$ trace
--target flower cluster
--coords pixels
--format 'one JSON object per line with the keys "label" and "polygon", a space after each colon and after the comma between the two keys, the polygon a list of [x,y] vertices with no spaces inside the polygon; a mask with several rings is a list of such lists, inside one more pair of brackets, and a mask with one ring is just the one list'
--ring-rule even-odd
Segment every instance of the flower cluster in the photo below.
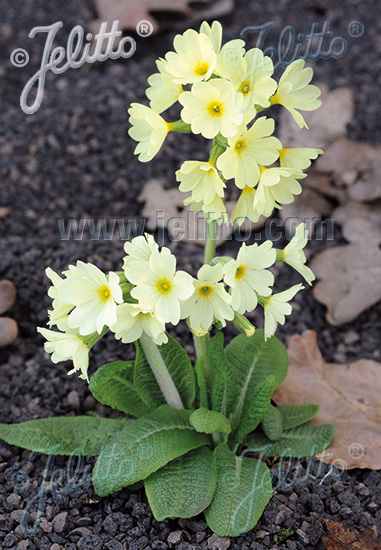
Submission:
{"label": "flower cluster", "polygon": [[[233,40],[222,46],[222,25],[216,21],[211,26],[203,21],[199,32],[190,29],[174,38],[174,49],[157,62],[158,72],[148,78],[149,87],[146,91],[151,107],[133,102],[129,111],[131,126],[128,134],[139,143],[134,150],[142,162],[150,161],[159,151],[169,131],[192,132],[214,141],[208,160],[186,160],[175,174],[181,190],[190,194],[183,203],[191,205],[192,210],[203,212],[220,223],[227,220],[224,198],[227,180],[233,180],[241,194],[232,213],[232,221],[241,225],[246,217],[255,223],[261,215],[269,216],[273,209],[292,202],[302,189],[299,181],[307,175],[302,171],[323,151],[312,148],[284,148],[280,140],[273,136],[275,124],[273,119],[258,114],[275,104],[280,104],[289,111],[300,128],[308,127],[300,111],[311,111],[320,107],[319,88],[310,84],[313,69],[304,67],[304,60],[296,60],[288,66],[277,83],[273,77],[274,69],[272,60],[256,47],[245,52],[243,40]],[[168,123],[161,114],[178,102],[181,108],[181,120]]]}
{"label": "flower cluster", "polygon": [[306,225],[302,224],[297,227],[295,235],[283,250],[275,250],[271,241],[267,241],[259,246],[242,244],[236,259],[225,257],[215,257],[210,265],[200,267],[196,278],[184,271],[176,270],[176,258],[167,247],[159,248],[151,235],[140,236],[125,244],[126,256],[123,263],[123,271],[106,275],[93,264],[78,261],[60,276],[48,267],[46,273],[52,283],[48,294],[52,301],[48,325],[57,329],[37,328],[46,339],[45,350],[52,355],[52,362],[56,362],[72,359],[75,371],[80,371],[81,377],[87,379],[88,355],[91,348],[109,329],[122,343],[131,343],[138,340],[145,332],[157,346],[167,342],[166,323],[177,325],[181,319],[186,319],[191,330],[198,337],[208,333],[214,324],[219,328],[226,325],[226,321],[233,321],[241,328],[243,319],[250,326],[243,314],[253,311],[259,304],[263,306],[265,319],[265,338],[274,334],[278,323],[283,324],[292,309],[289,302],[303,286],[298,284],[281,293],[273,294],[274,274],[268,269],[277,261],[286,262],[302,275],[309,284],[315,277],[305,264],[306,260],[303,249],[307,241]]}

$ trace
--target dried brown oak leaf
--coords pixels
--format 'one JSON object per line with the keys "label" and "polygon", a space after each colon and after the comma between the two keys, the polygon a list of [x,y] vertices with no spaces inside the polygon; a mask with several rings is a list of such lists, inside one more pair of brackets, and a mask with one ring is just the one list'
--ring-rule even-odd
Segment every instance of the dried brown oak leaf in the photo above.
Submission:
{"label": "dried brown oak leaf", "polygon": [[366,204],[355,201],[351,201],[346,204],[340,206],[335,209],[332,216],[334,221],[342,226],[343,235],[346,240],[351,243],[367,243],[367,246],[372,245],[378,246],[381,241],[381,205],[373,204]]}
{"label": "dried brown oak leaf", "polygon": [[[158,23],[150,12],[158,12],[162,11],[182,13],[190,19],[190,23],[198,21],[202,19],[221,16],[231,12],[234,6],[233,0],[221,0],[204,10],[200,10],[196,12],[189,7],[191,0],[95,0],[95,4],[98,16],[98,20],[94,21],[91,25],[92,30],[97,31],[101,22],[109,22],[108,29],[114,20],[119,20],[119,29],[127,29],[135,31],[141,21],[149,21],[152,25],[153,32],[158,31]],[[208,0],[199,0],[204,4]]]}
{"label": "dried brown oak leaf", "polygon": [[338,184],[344,185],[348,186],[348,193],[353,200],[364,201],[371,201],[381,197],[381,187],[378,174],[381,160],[381,146],[372,146],[371,144],[351,141],[345,138],[341,138],[326,149],[325,154],[316,160],[315,167],[319,172],[332,174]]}
{"label": "dried brown oak leaf", "polygon": [[[154,178],[146,182],[138,199],[140,201],[144,201],[144,206],[142,210],[142,216],[146,221],[145,227],[151,232],[159,228],[166,228],[172,240],[189,241],[203,246],[205,243],[207,228],[203,212],[191,212],[189,206],[184,207],[183,201],[189,194],[182,193],[178,188],[169,189],[165,189],[164,184],[164,180]],[[223,224],[217,226],[216,243],[217,247],[224,243],[231,236],[233,229],[231,223],[229,225]],[[262,228],[266,220],[263,216],[255,224],[246,220],[242,228],[247,232],[252,232]],[[226,202],[227,212],[230,214],[235,204],[234,202]]]}
{"label": "dried brown oak leaf", "polygon": [[327,313],[326,317],[329,323],[336,326],[352,321],[361,313],[378,302],[381,298],[381,251],[378,246],[367,241],[360,244],[353,244],[324,250],[313,259],[310,266],[319,281],[314,286],[313,292],[316,299],[327,307]]}
{"label": "dried brown oak leaf", "polygon": [[381,542],[375,539],[374,532],[368,528],[363,531],[360,531],[345,523],[330,519],[323,519],[327,534],[323,535],[322,540],[326,550],[381,550]]}
{"label": "dried brown oak leaf", "polygon": [[306,112],[302,113],[310,129],[299,130],[297,125],[288,111],[282,108],[280,119],[280,133],[279,137],[285,147],[314,147],[323,148],[337,139],[345,135],[348,123],[352,120],[354,112],[354,103],[353,92],[348,88],[337,88],[329,92],[327,85],[318,83],[318,85],[322,92],[320,98],[323,104],[316,111]]}
{"label": "dried brown oak leaf", "polygon": [[274,400],[277,405],[295,405],[315,403],[320,405],[320,411],[312,422],[318,424],[332,423],[335,428],[335,435],[329,448],[316,456],[327,464],[334,463],[336,467],[343,469],[364,468],[381,469],[381,402],[379,398],[381,383],[381,364],[371,360],[361,360],[348,364],[331,364],[325,363],[317,345],[317,334],[313,331],[305,331],[300,335],[296,335],[291,338],[288,349],[290,363],[287,378],[274,393]]}
{"label": "dried brown oak leaf", "polygon": [[299,222],[305,221],[308,229],[314,229],[314,221],[327,217],[330,213],[333,205],[324,196],[312,189],[304,188],[302,195],[296,196],[293,203],[287,205],[283,205],[279,212],[281,218],[284,223],[288,220],[295,219],[296,222],[301,221]]}

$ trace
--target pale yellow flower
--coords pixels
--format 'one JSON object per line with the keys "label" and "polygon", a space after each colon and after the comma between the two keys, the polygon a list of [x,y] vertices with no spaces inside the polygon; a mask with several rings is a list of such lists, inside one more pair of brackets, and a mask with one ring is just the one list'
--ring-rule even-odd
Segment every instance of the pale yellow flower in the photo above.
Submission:
{"label": "pale yellow flower", "polygon": [[311,160],[317,159],[318,155],[323,154],[323,150],[314,148],[305,147],[301,148],[283,148],[280,152],[279,158],[281,166],[301,170],[307,169],[311,164]]}
{"label": "pale yellow flower", "polygon": [[254,223],[256,223],[261,215],[254,209],[254,198],[256,193],[256,189],[246,186],[242,191],[232,212],[232,222],[235,223],[236,222],[239,226],[243,224],[247,218]]}
{"label": "pale yellow flower", "polygon": [[302,171],[290,168],[275,167],[271,168],[261,167],[261,173],[258,185],[254,197],[253,206],[259,215],[269,216],[274,208],[280,208],[282,204],[288,204],[294,201],[294,195],[301,194],[302,188],[297,180],[307,177]]}
{"label": "pale yellow flower", "polygon": [[300,59],[293,62],[286,68],[279,81],[277,92],[271,99],[271,104],[279,103],[289,111],[300,128],[309,128],[299,111],[313,111],[320,107],[321,102],[318,98],[322,92],[317,86],[309,84],[313,76],[313,71],[311,67],[304,68],[305,61]]}
{"label": "pale yellow flower", "polygon": [[230,293],[232,297],[231,307],[239,313],[243,314],[254,310],[258,303],[257,293],[262,296],[267,296],[271,294],[270,286],[274,285],[274,275],[266,269],[275,263],[276,257],[276,253],[271,241],[267,241],[260,245],[256,244],[249,246],[243,243],[238,253],[236,260],[232,259],[223,266],[225,283],[230,287]]}
{"label": "pale yellow flower", "polygon": [[187,273],[183,271],[176,271],[176,257],[172,254],[164,254],[154,250],[146,267],[140,271],[135,268],[133,277],[127,268],[126,273],[130,281],[136,286],[131,291],[131,296],[137,300],[141,309],[145,311],[153,311],[166,322],[170,322],[175,325],[180,321],[180,309],[181,303],[191,295],[193,291],[193,278]]}
{"label": "pale yellow flower", "polygon": [[193,281],[194,287],[194,292],[189,299],[182,303],[182,319],[187,318],[191,329],[198,337],[207,334],[211,326],[215,320],[220,321],[223,326],[226,326],[226,320],[233,320],[234,316],[234,312],[230,305],[232,300],[231,296],[227,293],[221,280],[223,276],[223,270],[221,265],[210,266],[205,264],[198,272],[197,279]]}
{"label": "pale yellow flower", "polygon": [[234,100],[234,90],[232,84],[226,80],[222,79],[214,79],[210,82],[196,82],[192,87],[191,91],[186,91],[179,95],[179,101],[183,107],[181,113],[181,117],[186,123],[191,124],[192,133],[201,134],[208,139],[213,139],[219,132],[225,137],[230,137],[236,135],[239,126],[242,122],[242,113],[237,110],[237,101]]}
{"label": "pale yellow flower", "polygon": [[157,59],[156,64],[159,72],[151,75],[148,79],[149,88],[146,91],[146,95],[150,101],[150,107],[159,114],[171,107],[178,99],[178,97],[183,90],[182,86],[174,81],[174,77],[167,71],[167,62],[162,59]]}
{"label": "pale yellow flower", "polygon": [[242,94],[244,99],[241,110],[244,114],[244,122],[249,122],[255,117],[256,113],[255,104],[265,108],[271,105],[269,98],[273,95],[277,87],[277,83],[272,77],[274,69],[272,60],[268,56],[264,56],[262,51],[257,48],[253,48],[244,55],[237,51],[235,58],[231,58],[230,63],[226,62],[220,69],[221,76],[229,80],[233,85],[236,92]]}
{"label": "pale yellow flower", "polygon": [[196,212],[204,211],[205,217],[208,221],[214,220],[220,225],[223,223],[228,224],[228,216],[226,207],[222,199],[219,195],[215,194],[212,200],[207,203],[202,201],[198,202],[194,200],[193,195],[191,195],[183,201],[185,205],[190,205],[191,211]]}
{"label": "pale yellow flower", "polygon": [[221,67],[235,63],[238,58],[243,55],[245,51],[244,47],[246,43],[241,39],[234,39],[222,45],[222,37],[223,31],[221,23],[217,21],[214,21],[211,26],[205,21],[200,25],[200,33],[206,34],[212,43],[214,50],[217,55],[217,60],[214,72],[219,75],[221,75]]}
{"label": "pale yellow flower", "polygon": [[81,372],[80,377],[88,381],[88,376],[87,374],[89,362],[89,347],[86,343],[83,336],[79,335],[78,330],[68,328],[66,332],[60,332],[38,327],[37,331],[47,340],[44,345],[44,348],[47,353],[51,354],[51,361],[55,364],[64,361],[71,360],[73,361],[74,369],[67,374],[71,374],[76,371]]}
{"label": "pale yellow flower", "polygon": [[229,146],[223,154],[217,159],[217,167],[222,173],[225,179],[235,178],[235,183],[238,188],[242,189],[247,186],[254,187],[257,183],[259,179],[260,173],[259,165],[270,165],[278,159],[280,150],[282,146],[281,142],[275,137],[270,137],[274,130],[275,124],[273,119],[268,119],[265,117],[260,117],[254,123],[250,129],[242,128],[237,135],[228,139]]}
{"label": "pale yellow flower", "polygon": [[167,63],[167,72],[172,75],[177,83],[182,84],[189,84],[208,79],[213,73],[217,60],[217,56],[210,40],[206,34],[198,33],[194,29],[189,29],[181,35],[176,35],[174,39],[174,48],[176,52],[168,52],[165,57]]}
{"label": "pale yellow flower", "polygon": [[275,294],[270,295],[264,299],[265,327],[265,339],[271,337],[275,332],[278,324],[284,325],[285,321],[285,316],[291,314],[292,310],[292,306],[288,303],[300,290],[304,288],[302,284],[298,284],[293,286],[285,291]]}
{"label": "pale yellow flower", "polygon": [[140,162],[148,162],[158,153],[170,129],[168,123],[156,112],[152,109],[144,105],[136,103],[132,103],[128,113],[131,115],[129,120],[132,126],[128,132],[131,138],[139,142],[134,151],[134,154],[139,155]]}
{"label": "pale yellow flower", "polygon": [[315,279],[315,275],[309,267],[305,265],[306,261],[306,257],[302,249],[306,246],[308,239],[308,231],[305,223],[301,223],[296,227],[295,234],[289,243],[280,254],[282,260],[291,266],[302,275],[308,284],[311,285],[313,280]]}
{"label": "pale yellow flower", "polygon": [[176,173],[176,179],[181,182],[179,187],[180,191],[187,192],[192,191],[193,202],[202,202],[209,203],[214,201],[215,195],[222,197],[224,196],[224,189],[226,186],[220,177],[215,167],[208,162],[196,161],[185,161]]}
{"label": "pale yellow flower", "polygon": [[131,343],[137,340],[142,336],[143,332],[147,334],[153,341],[156,345],[160,345],[169,341],[165,332],[165,324],[164,319],[152,311],[145,311],[137,304],[122,304],[117,307],[117,320],[115,325],[111,326],[110,330],[115,333],[115,338],[125,343]]}
{"label": "pale yellow flower", "polygon": [[[58,298],[58,292],[64,279],[55,272],[49,267],[48,267],[45,272],[47,276],[51,281],[52,285],[49,289],[47,294],[52,300],[52,308],[54,309],[48,311],[49,320],[48,323],[49,327],[57,326],[59,330],[66,330],[68,313],[74,308],[74,304],[67,304]],[[70,276],[70,272],[66,273]]]}
{"label": "pale yellow flower", "polygon": [[119,284],[119,278],[116,273],[110,272],[107,276],[99,269],[95,265],[78,261],[75,266],[69,266],[70,276],[62,281],[58,293],[58,298],[64,302],[75,306],[67,318],[68,326],[72,329],[78,329],[80,335],[89,335],[96,332],[100,334],[105,326],[109,326],[115,323],[116,319],[116,304],[123,302],[122,290]]}

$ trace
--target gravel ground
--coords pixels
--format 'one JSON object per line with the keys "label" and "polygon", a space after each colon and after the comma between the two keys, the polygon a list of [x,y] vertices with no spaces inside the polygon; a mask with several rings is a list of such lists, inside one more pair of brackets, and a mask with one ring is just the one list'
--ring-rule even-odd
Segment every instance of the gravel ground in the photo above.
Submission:
{"label": "gravel ground", "polygon": [[[18,301],[9,313],[19,323],[20,335],[15,345],[0,350],[0,421],[15,422],[54,415],[81,414],[91,411],[104,415],[115,414],[94,402],[83,380],[66,376],[67,365],[53,365],[43,351],[43,341],[36,333],[35,326],[45,324],[47,307],[45,267],[61,270],[79,258],[96,263],[102,270],[119,269],[124,245],[118,237],[110,241],[101,240],[61,241],[57,227],[57,218],[115,218],[139,216],[143,205],[136,200],[145,181],[154,176],[165,176],[169,188],[175,185],[173,174],[182,160],[202,154],[201,140],[170,136],[161,155],[148,165],[139,164],[132,154],[134,144],[128,139],[126,106],[132,101],[144,101],[145,78],[154,71],[154,59],[170,49],[174,33],[168,31],[149,38],[137,38],[137,51],[132,59],[88,65],[56,77],[48,76],[42,107],[34,116],[26,116],[19,107],[19,96],[24,85],[40,64],[43,40],[26,38],[31,27],[63,20],[64,28],[58,35],[57,44],[65,46],[68,33],[76,23],[85,26],[95,15],[91,1],[53,3],[46,0],[0,0],[0,81],[2,105],[0,115],[0,206],[9,210],[0,217],[0,278],[12,279],[18,289]],[[381,473],[356,470],[340,474],[314,460],[297,463],[286,476],[286,464],[275,465],[272,471],[277,491],[256,528],[246,535],[233,540],[215,538],[201,518],[159,523],[153,519],[143,491],[132,493],[124,489],[113,498],[99,499],[94,495],[88,473],[92,461],[72,464],[62,457],[52,461],[46,457],[2,445],[0,451],[0,544],[2,548],[67,550],[84,549],[134,550],[195,549],[247,549],[276,548],[292,550],[321,548],[322,517],[344,519],[359,528],[371,527],[381,538]],[[330,19],[334,35],[348,38],[348,52],[341,58],[315,62],[316,79],[332,86],[352,86],[356,97],[356,114],[348,132],[352,139],[381,142],[381,128],[379,124],[380,21],[374,17],[379,8],[377,0],[364,3],[321,0],[256,3],[237,0],[235,13],[223,20],[227,38],[236,38],[245,25],[257,25],[273,20],[275,25],[267,45],[272,45],[286,23],[294,26],[297,32],[308,33],[312,23]],[[324,318],[325,311],[307,288],[296,300],[295,313],[277,335],[287,342],[290,335],[306,329],[316,329],[325,360],[341,362],[363,357],[379,360],[380,304],[370,309],[353,322],[342,327],[329,327]],[[106,338],[97,347],[97,364],[132,355],[132,348],[121,348],[112,338]],[[193,271],[202,260],[202,250],[191,242],[175,246],[183,268]],[[30,64],[22,69],[11,66],[8,55],[21,46],[30,52]],[[345,243],[337,226],[334,241],[311,241],[309,249],[312,256],[325,247]],[[361,38],[349,38],[347,31],[350,21],[361,20],[366,30]],[[299,279],[284,266],[281,278],[286,286]],[[233,253],[238,245],[230,242],[220,249],[222,253]],[[183,324],[173,331],[187,343]],[[159,16],[168,29],[168,16]]]}

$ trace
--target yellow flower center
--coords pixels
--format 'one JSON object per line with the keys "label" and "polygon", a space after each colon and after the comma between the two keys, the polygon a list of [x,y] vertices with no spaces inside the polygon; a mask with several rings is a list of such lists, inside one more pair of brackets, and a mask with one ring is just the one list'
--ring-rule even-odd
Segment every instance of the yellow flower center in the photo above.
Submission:
{"label": "yellow flower center", "polygon": [[242,93],[243,95],[247,95],[251,90],[251,86],[250,81],[243,81],[240,85],[238,89],[238,91]]}
{"label": "yellow flower center", "polygon": [[209,296],[213,293],[213,289],[212,286],[208,285],[203,285],[198,288],[198,292],[200,296],[204,297],[208,297]]}
{"label": "yellow flower center", "polygon": [[157,289],[159,293],[164,294],[164,295],[169,293],[171,290],[172,286],[170,282],[166,279],[162,279],[157,282]]}
{"label": "yellow flower center", "polygon": [[207,73],[209,69],[209,65],[205,62],[200,62],[195,68],[194,70],[195,74],[199,76],[203,76]]}
{"label": "yellow flower center", "polygon": [[223,112],[223,107],[221,103],[217,101],[213,101],[208,105],[207,109],[209,113],[212,117],[218,117],[222,116]]}
{"label": "yellow flower center", "polygon": [[244,277],[246,271],[246,267],[242,265],[236,268],[235,277],[236,279],[240,279]]}
{"label": "yellow flower center", "polygon": [[111,292],[108,286],[107,285],[103,285],[98,289],[98,293],[99,297],[102,302],[107,302],[111,297]]}
{"label": "yellow flower center", "polygon": [[246,141],[244,140],[239,140],[235,143],[234,150],[239,154],[241,154],[247,147]]}

